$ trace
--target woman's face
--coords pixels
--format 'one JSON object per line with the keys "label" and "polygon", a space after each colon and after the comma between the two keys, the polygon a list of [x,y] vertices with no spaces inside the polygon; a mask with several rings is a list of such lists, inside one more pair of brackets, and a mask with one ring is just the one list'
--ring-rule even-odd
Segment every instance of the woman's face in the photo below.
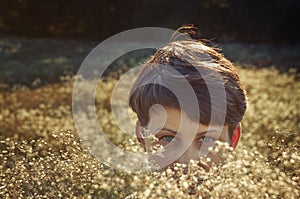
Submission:
{"label": "woman's face", "polygon": [[[153,151],[153,148],[159,148],[163,149],[161,154],[150,156],[150,159],[154,161],[160,168],[165,169],[174,163],[182,163],[186,164],[190,162],[190,160],[197,160],[201,157],[208,157],[212,162],[216,162],[220,161],[220,157],[216,154],[212,154],[211,150],[217,141],[225,142],[230,144],[228,130],[228,126],[219,126],[213,125],[209,127],[207,126],[191,120],[183,110],[182,115],[180,110],[175,108],[164,108],[160,106],[150,110],[150,120],[147,128],[148,130],[148,134],[153,135],[154,139],[145,139],[144,147],[148,153],[149,152]],[[211,164],[201,165],[205,168],[209,168]]]}

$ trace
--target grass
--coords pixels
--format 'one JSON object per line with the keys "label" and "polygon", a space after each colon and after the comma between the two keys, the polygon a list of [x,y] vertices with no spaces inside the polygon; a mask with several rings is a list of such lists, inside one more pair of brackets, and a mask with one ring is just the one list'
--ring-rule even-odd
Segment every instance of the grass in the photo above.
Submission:
{"label": "grass", "polygon": [[[23,87],[3,88],[0,93],[0,198],[41,198],[45,197],[80,198],[200,198],[265,198],[300,198],[300,156],[299,152],[300,136],[300,83],[293,72],[281,74],[275,68],[261,69],[252,69],[248,67],[237,67],[248,94],[249,106],[242,123],[243,131],[242,139],[237,149],[232,153],[226,153],[227,149],[224,145],[219,147],[227,158],[223,164],[214,166],[210,171],[206,171],[190,163],[188,173],[184,173],[184,166],[180,165],[172,171],[153,173],[127,174],[111,168],[101,163],[92,156],[82,144],[76,132],[71,110],[73,77],[68,78],[61,82],[34,88]],[[122,133],[116,124],[111,113],[110,98],[117,80],[109,77],[104,81],[99,83],[96,101],[98,119],[106,135],[115,143],[126,147],[126,143],[136,147],[137,143],[132,135]]]}

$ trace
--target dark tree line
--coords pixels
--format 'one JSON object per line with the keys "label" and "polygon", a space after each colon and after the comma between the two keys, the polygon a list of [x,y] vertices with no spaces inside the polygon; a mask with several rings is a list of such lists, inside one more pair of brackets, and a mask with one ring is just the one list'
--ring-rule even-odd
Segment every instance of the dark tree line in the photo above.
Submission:
{"label": "dark tree line", "polygon": [[170,28],[174,29],[183,24],[190,23],[196,24],[205,38],[214,38],[225,41],[237,40],[246,41],[254,41],[287,42],[292,43],[300,41],[296,30],[298,24],[300,5],[300,0],[208,0],[128,0],[124,1],[114,0],[11,0],[0,0],[0,34],[12,35],[30,37],[52,37],[86,39],[103,39],[124,30],[138,27],[149,26],[156,26]]}

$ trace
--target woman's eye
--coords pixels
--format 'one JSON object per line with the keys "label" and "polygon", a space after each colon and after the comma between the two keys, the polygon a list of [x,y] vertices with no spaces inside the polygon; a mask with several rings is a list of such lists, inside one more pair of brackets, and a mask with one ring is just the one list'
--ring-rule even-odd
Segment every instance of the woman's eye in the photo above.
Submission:
{"label": "woman's eye", "polygon": [[159,139],[167,142],[169,142],[173,141],[174,137],[175,136],[164,136]]}
{"label": "woman's eye", "polygon": [[216,141],[216,139],[212,137],[206,136],[204,137],[202,137],[198,140],[203,143],[208,143]]}

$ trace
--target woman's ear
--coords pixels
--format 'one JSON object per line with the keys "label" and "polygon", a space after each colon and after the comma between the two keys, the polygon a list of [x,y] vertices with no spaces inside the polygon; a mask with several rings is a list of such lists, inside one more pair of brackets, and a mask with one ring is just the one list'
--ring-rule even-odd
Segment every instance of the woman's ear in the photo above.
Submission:
{"label": "woman's ear", "polygon": [[237,148],[236,147],[240,139],[241,135],[241,125],[239,122],[233,132],[231,142],[233,148]]}
{"label": "woman's ear", "polygon": [[139,120],[137,120],[135,129],[135,133],[138,141],[143,148],[145,148],[145,144],[144,140],[141,135],[142,130],[143,131],[142,127],[143,128],[140,124]]}

